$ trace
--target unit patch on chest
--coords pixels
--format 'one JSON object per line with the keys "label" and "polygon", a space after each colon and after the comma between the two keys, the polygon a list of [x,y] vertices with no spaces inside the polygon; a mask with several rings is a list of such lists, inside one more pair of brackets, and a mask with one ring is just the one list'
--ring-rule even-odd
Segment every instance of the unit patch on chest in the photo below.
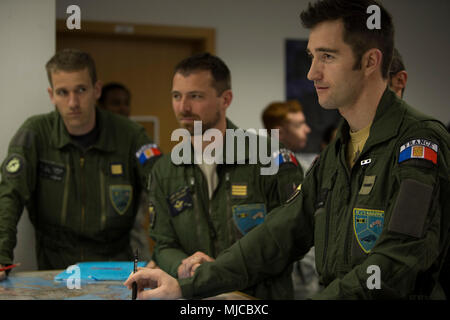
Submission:
{"label": "unit patch on chest", "polygon": [[357,208],[353,208],[353,224],[355,236],[359,245],[365,253],[369,253],[375,244],[381,233],[383,229],[384,221],[384,211],[378,210],[367,209]]}
{"label": "unit patch on chest", "polygon": [[252,229],[263,222],[265,218],[266,214],[266,208],[264,203],[259,203],[257,204],[250,204],[236,205],[232,207],[233,218],[239,231],[244,235]]}

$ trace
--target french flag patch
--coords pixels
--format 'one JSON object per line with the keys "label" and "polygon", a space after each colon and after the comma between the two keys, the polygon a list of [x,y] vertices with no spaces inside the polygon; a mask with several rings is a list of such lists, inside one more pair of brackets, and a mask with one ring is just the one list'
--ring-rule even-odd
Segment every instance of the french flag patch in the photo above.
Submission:
{"label": "french flag patch", "polygon": [[300,165],[299,164],[295,156],[292,152],[287,149],[283,148],[282,147],[279,151],[278,155],[276,157],[276,163],[279,165],[290,162],[294,164],[296,166]]}
{"label": "french flag patch", "polygon": [[408,142],[400,147],[400,151],[398,163],[411,159],[424,159],[430,161],[435,164],[437,164],[438,145],[428,140],[422,139],[415,139]]}
{"label": "french flag patch", "polygon": [[161,151],[158,148],[156,144],[148,144],[143,146],[142,146],[136,154],[136,156],[141,164],[145,164],[147,160],[154,156],[156,156],[161,155]]}

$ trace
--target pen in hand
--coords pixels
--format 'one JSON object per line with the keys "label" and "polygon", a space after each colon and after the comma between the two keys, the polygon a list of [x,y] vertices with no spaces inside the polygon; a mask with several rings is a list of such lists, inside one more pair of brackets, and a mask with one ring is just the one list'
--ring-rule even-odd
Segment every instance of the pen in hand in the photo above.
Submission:
{"label": "pen in hand", "polygon": [[[132,284],[132,300],[136,300],[137,296],[137,284],[138,283],[134,282]],[[138,260],[138,249],[136,249],[136,252],[134,258],[134,262],[133,273],[135,273],[137,272]]]}

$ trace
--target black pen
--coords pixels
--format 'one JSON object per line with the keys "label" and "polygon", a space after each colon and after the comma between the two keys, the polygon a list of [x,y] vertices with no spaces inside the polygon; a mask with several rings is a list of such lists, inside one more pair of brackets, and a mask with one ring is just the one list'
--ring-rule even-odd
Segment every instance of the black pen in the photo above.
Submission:
{"label": "black pen", "polygon": [[[137,296],[137,284],[138,283],[134,282],[132,284],[132,300],[136,300]],[[135,273],[137,272],[138,260],[138,249],[136,249],[136,252],[134,258],[134,262],[133,273]]]}

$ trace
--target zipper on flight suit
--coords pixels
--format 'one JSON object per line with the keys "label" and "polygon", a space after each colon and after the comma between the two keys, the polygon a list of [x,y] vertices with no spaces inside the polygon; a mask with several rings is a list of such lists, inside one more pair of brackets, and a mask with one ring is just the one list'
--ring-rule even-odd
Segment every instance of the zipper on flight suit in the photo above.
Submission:
{"label": "zipper on flight suit", "polygon": [[[351,210],[350,221],[350,225],[348,230],[346,233],[346,237],[344,242],[344,246],[346,254],[344,254],[344,263],[347,264],[349,263],[351,252],[351,244],[350,239],[352,238],[353,230],[353,210],[355,206],[358,196],[359,195],[356,195],[351,203],[350,210]],[[356,186],[356,190],[360,190],[362,185],[364,176],[365,170],[367,166],[363,166],[362,168],[361,166],[361,171],[362,171],[358,178],[358,182]],[[351,175],[353,175],[355,165],[360,165],[356,161],[355,164],[352,168],[351,171]],[[352,183],[350,179],[350,195],[352,194],[351,191],[351,187]]]}
{"label": "zipper on flight suit", "polygon": [[[80,187],[81,207],[81,216],[80,229],[80,233],[83,233],[84,228],[85,210],[85,190],[84,186],[85,182],[84,175],[84,168],[85,160],[84,156],[80,156],[80,170],[81,168]],[[82,246],[80,246],[81,254],[81,261],[85,260],[84,259],[84,251]]]}
{"label": "zipper on flight suit", "polygon": [[231,185],[230,174],[227,170],[225,173],[226,194],[226,211],[228,224],[227,222],[228,231],[227,233],[228,243],[230,244],[234,242],[233,239],[230,239],[235,230],[234,225],[234,218],[232,214],[231,205]]}
{"label": "zipper on flight suit", "polygon": [[323,254],[322,259],[322,263],[324,267],[324,272],[326,268],[326,255],[328,246],[329,238],[329,229],[331,210],[332,194],[337,175],[337,170],[336,170],[333,175],[330,186],[330,188],[327,193],[327,199],[322,200],[327,202],[326,203],[325,230],[325,238]]}

